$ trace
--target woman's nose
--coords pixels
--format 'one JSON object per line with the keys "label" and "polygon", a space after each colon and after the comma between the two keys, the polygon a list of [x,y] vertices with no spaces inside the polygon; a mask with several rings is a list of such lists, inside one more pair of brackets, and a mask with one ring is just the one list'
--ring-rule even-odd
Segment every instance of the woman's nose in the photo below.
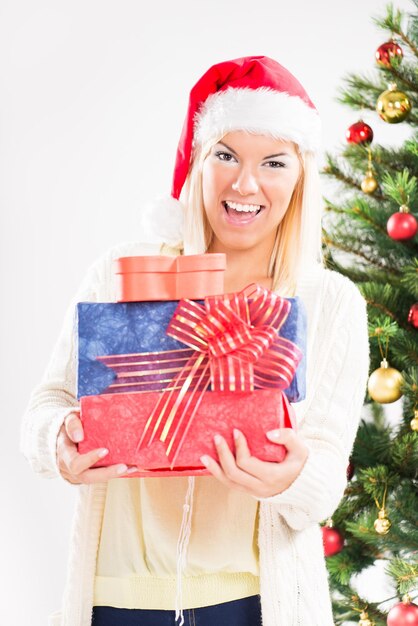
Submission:
{"label": "woman's nose", "polygon": [[255,177],[251,172],[242,170],[239,175],[236,181],[232,185],[232,189],[238,193],[243,196],[249,195],[257,193],[259,188],[258,183]]}

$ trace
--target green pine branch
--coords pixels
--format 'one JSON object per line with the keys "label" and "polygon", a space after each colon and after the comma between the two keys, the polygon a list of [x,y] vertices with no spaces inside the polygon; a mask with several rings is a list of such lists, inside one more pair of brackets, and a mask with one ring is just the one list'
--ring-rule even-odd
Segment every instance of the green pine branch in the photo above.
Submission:
{"label": "green pine branch", "polygon": [[418,585],[418,563],[409,563],[399,558],[393,558],[390,562],[385,570],[387,574],[397,581],[397,584],[399,595],[403,595]]}
{"label": "green pine branch", "polygon": [[409,330],[401,329],[396,334],[391,341],[391,352],[394,358],[394,362],[399,370],[407,369],[416,365],[418,365],[418,349],[417,340],[411,334]]}
{"label": "green pine branch", "polygon": [[327,160],[327,165],[324,167],[323,172],[326,175],[344,184],[345,187],[351,190],[355,190],[360,191],[361,187],[361,180],[350,172],[349,172],[347,167],[343,169],[332,156],[327,154],[326,156]]}
{"label": "green pine branch", "polygon": [[[404,384],[402,388],[404,395],[404,411],[410,420],[413,410],[418,409],[418,367],[412,367],[407,368],[403,373]],[[417,465],[417,471],[418,469],[418,463]]]}
{"label": "green pine branch", "polygon": [[371,75],[356,75],[350,73],[344,77],[344,82],[347,86],[339,89],[339,96],[335,99],[340,103],[356,109],[367,109],[372,111],[376,111],[376,102],[378,98],[387,88],[387,84],[383,80],[377,81],[373,80]]}
{"label": "green pine branch", "polygon": [[[379,319],[382,314],[388,317],[397,324],[398,328],[408,328],[407,316],[409,309],[407,303],[407,293],[400,284],[396,287],[392,284],[388,284],[384,279],[379,283],[372,281],[363,283],[359,287],[361,292],[369,306],[369,321],[376,326],[379,325]],[[405,303],[399,312],[401,301]]]}
{"label": "green pine branch", "polygon": [[385,84],[383,91],[388,89],[390,84],[395,83],[398,89],[402,91],[406,91],[413,100],[415,100],[415,98],[411,96],[418,93],[418,88],[416,80],[415,66],[404,59],[400,65],[398,66],[391,65],[390,67],[380,66],[377,68]]}
{"label": "green pine branch", "polygon": [[397,203],[400,205],[407,205],[414,202],[417,188],[417,180],[415,176],[411,176],[410,172],[406,168],[401,172],[396,172],[394,176],[388,171],[384,173],[383,177],[382,186],[385,194],[393,199]]}
{"label": "green pine branch", "polygon": [[367,272],[358,265],[353,265],[346,267],[337,261],[328,249],[328,256],[325,256],[326,266],[331,269],[348,277],[352,282],[356,283],[361,291],[360,283],[365,283],[370,281],[372,283],[381,283],[386,282],[386,284],[391,284],[395,285],[399,282],[394,280],[390,282],[387,275],[384,271],[373,268],[367,268]]}
{"label": "green pine branch", "polygon": [[391,437],[390,428],[386,425],[377,427],[376,423],[369,423],[363,419],[358,430],[351,458],[356,469],[356,478],[358,475],[358,471],[362,468],[372,467],[376,465],[388,463],[390,459],[389,448],[391,444]]}
{"label": "green pine branch", "polygon": [[354,249],[355,241],[343,243],[345,242],[333,238],[331,234],[323,230],[323,242],[326,246],[330,246],[338,251],[347,253],[347,255],[354,256],[366,263],[364,264],[374,266],[374,268],[383,269],[394,276],[398,276],[400,271],[390,268],[387,269],[384,261],[374,258],[371,253],[367,253],[360,249]]}
{"label": "green pine branch", "polygon": [[391,445],[391,461],[393,469],[396,470],[404,477],[417,478],[417,469],[418,451],[417,438],[415,433],[409,431],[402,436],[394,439]]}
{"label": "green pine branch", "polygon": [[410,292],[411,298],[418,300],[418,258],[413,258],[411,265],[406,265],[403,269],[403,274],[401,280],[406,289]]}

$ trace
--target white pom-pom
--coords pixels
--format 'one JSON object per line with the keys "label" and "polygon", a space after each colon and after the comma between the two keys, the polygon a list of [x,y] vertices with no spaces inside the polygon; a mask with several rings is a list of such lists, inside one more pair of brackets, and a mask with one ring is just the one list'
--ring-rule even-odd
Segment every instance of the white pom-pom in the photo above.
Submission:
{"label": "white pom-pom", "polygon": [[141,239],[148,243],[164,243],[173,247],[181,247],[183,240],[184,214],[184,206],[177,200],[170,196],[165,196],[157,199],[149,203],[142,209],[140,219]]}

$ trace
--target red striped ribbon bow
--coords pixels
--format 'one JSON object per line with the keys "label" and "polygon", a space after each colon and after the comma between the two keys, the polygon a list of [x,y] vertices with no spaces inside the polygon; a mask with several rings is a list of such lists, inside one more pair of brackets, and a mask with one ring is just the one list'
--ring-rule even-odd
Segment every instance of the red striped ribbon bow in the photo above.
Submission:
{"label": "red striped ribbon bow", "polygon": [[204,393],[210,385],[213,391],[252,391],[256,388],[272,388],[285,389],[290,385],[302,355],[301,350],[291,341],[279,336],[278,332],[288,316],[291,305],[289,301],[266,289],[254,284],[237,293],[206,297],[204,306],[192,300],[181,300],[167,328],[166,333],[195,350],[182,371],[178,373],[170,389],[163,392],[147,422],[136,450],[152,443],[156,437],[166,443],[166,453],[173,466]]}

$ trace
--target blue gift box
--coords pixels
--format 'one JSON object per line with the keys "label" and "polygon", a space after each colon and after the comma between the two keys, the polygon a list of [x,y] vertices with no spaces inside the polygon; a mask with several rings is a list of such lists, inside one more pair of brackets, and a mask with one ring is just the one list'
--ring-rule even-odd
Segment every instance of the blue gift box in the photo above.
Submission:
{"label": "blue gift box", "polygon": [[[109,389],[117,376],[113,365],[106,366],[103,362],[103,357],[122,355],[119,361],[123,361],[127,370],[125,381],[133,381],[129,376],[129,369],[134,370],[135,355],[141,354],[143,360],[143,354],[182,350],[186,359],[194,351],[165,333],[179,301],[154,301],[150,302],[107,303],[81,303],[77,304],[78,348],[78,397],[135,390],[135,386],[130,388],[118,384],[114,389]],[[290,386],[284,391],[290,402],[296,402],[304,399],[306,392],[306,312],[299,297],[286,299],[291,303],[290,312],[280,330],[279,335],[295,343],[302,351],[303,355]]]}

